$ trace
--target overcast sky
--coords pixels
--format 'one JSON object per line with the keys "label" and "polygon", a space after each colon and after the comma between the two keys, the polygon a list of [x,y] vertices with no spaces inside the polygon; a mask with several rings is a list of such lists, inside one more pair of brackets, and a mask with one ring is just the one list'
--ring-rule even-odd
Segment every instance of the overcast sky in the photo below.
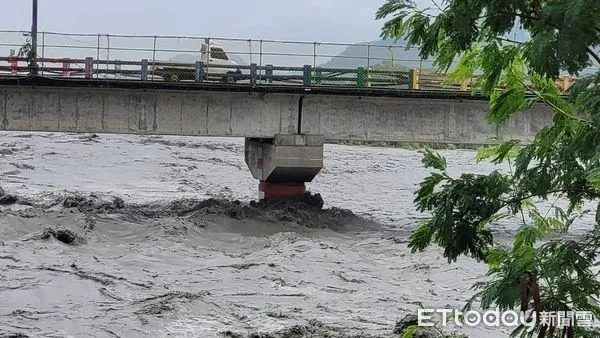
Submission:
{"label": "overcast sky", "polygon": [[[330,42],[354,42],[376,40],[379,35],[382,22],[375,21],[375,12],[384,0],[218,0],[109,0],[95,1],[73,0],[39,0],[39,31],[50,31],[72,33],[140,34],[149,35],[184,35],[235,38],[295,40]],[[1,1],[4,15],[0,25],[0,30],[29,30],[31,23],[31,0]]]}

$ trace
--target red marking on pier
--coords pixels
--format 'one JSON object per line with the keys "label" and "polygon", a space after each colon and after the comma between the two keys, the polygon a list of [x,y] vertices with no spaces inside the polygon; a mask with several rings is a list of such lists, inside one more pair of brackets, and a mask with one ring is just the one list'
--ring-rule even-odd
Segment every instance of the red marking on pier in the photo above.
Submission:
{"label": "red marking on pier", "polygon": [[297,182],[275,183],[270,182],[260,181],[259,186],[259,191],[262,198],[273,197],[279,197],[292,196],[303,195],[306,191],[306,186],[304,182]]}

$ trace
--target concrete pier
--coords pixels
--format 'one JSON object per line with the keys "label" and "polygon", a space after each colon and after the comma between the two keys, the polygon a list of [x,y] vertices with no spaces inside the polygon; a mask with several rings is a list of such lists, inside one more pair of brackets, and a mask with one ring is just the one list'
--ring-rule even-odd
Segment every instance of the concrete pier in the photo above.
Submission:
{"label": "concrete pier", "polygon": [[271,197],[276,197],[300,195],[306,192],[305,182],[311,182],[323,167],[323,153],[324,137],[320,135],[288,134],[278,134],[271,138],[245,138],[245,161],[255,179],[259,180],[259,199]]}

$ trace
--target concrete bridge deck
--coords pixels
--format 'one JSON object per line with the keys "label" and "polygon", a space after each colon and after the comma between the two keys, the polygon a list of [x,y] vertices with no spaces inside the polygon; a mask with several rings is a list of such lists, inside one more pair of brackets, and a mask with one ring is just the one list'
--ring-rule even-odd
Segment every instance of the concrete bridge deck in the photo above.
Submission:
{"label": "concrete bridge deck", "polygon": [[0,78],[0,129],[9,130],[160,134],[177,135],[257,137],[271,137],[275,134],[287,133],[322,134],[326,140],[345,141],[390,141],[483,144],[493,142],[493,138],[516,138],[526,142],[532,139],[538,130],[551,122],[551,110],[543,105],[538,105],[526,113],[515,117],[505,126],[490,125],[485,118],[488,107],[488,99],[457,92],[355,88],[279,86],[254,86],[230,84],[199,84],[83,79],[57,79],[37,77]]}

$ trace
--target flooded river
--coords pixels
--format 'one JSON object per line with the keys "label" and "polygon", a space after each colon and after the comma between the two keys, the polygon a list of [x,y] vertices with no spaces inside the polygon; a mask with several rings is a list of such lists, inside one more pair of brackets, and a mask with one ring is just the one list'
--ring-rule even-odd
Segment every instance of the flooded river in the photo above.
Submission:
{"label": "flooded river", "polygon": [[[243,139],[35,133],[0,133],[0,186],[19,201],[5,204],[0,211],[0,336],[20,334],[31,337],[214,337],[220,334],[235,337],[310,337],[391,337],[395,322],[418,309],[420,303],[429,308],[462,307],[472,293],[470,286],[485,274],[486,267],[466,258],[450,266],[436,247],[414,256],[407,248],[408,233],[420,216],[413,207],[414,191],[425,174],[418,151],[334,145],[325,145],[325,167],[308,189],[323,196],[325,211],[310,207],[246,205],[257,197],[257,186],[243,160]],[[473,151],[443,151],[455,175],[464,171],[489,172],[491,165],[475,165]],[[464,329],[472,337],[506,337],[510,329],[476,328]],[[508,224],[498,229],[508,237],[514,229]]]}

